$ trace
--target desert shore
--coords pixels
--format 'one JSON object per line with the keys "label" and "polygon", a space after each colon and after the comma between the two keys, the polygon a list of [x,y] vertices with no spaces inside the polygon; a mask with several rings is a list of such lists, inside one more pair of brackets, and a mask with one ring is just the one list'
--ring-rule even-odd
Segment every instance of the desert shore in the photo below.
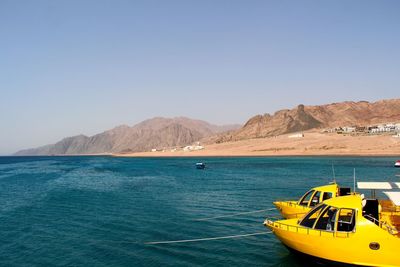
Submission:
{"label": "desert shore", "polygon": [[205,149],[197,151],[193,151],[187,152],[180,150],[174,152],[169,150],[153,152],[145,152],[121,154],[113,154],[113,156],[124,157],[200,157],[223,156],[331,156],[335,155],[342,156],[400,156],[400,138],[396,138],[390,135],[357,135],[357,136],[337,134],[335,133],[305,132],[304,137],[294,138],[289,138],[289,135],[283,135],[275,137],[261,138],[214,144],[205,145]]}

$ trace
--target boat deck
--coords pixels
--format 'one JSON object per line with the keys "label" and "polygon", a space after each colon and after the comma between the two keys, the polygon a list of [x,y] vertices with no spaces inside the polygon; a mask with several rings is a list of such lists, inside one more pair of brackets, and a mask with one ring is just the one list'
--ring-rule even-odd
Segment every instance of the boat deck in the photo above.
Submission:
{"label": "boat deck", "polygon": [[397,234],[394,235],[400,238],[400,207],[394,205],[392,201],[388,200],[380,200],[379,202],[382,208],[381,213],[381,220],[384,221],[388,222],[391,226],[397,230]]}

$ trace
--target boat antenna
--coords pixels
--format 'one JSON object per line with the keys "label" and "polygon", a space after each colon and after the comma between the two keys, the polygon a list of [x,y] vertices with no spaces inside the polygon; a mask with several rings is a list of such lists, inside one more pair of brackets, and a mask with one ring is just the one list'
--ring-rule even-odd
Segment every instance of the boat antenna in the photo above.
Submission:
{"label": "boat antenna", "polygon": [[353,172],[353,190],[355,194],[356,191],[356,172],[354,167]]}
{"label": "boat antenna", "polygon": [[335,172],[333,163],[332,161],[332,165],[333,179],[333,183],[336,184]]}

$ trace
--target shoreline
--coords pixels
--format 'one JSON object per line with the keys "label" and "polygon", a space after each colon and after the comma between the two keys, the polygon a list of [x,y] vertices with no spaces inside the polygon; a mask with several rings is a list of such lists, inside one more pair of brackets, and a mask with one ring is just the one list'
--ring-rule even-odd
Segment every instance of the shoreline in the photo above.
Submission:
{"label": "shoreline", "polygon": [[[280,136],[240,140],[221,143],[203,143],[204,149],[200,150],[184,151],[180,148],[166,148],[162,151],[150,152],[118,153],[93,153],[79,154],[57,155],[40,155],[41,156],[67,157],[78,156],[87,157],[94,156],[115,157],[156,158],[185,158],[226,157],[400,157],[400,139],[387,135],[357,136],[321,133],[316,131],[303,132],[303,137],[299,138],[290,138],[289,134]],[[3,155],[3,157],[25,157],[30,155]],[[34,157],[39,155],[32,155]]]}
{"label": "shoreline", "polygon": [[236,158],[243,157],[241,158],[269,157],[273,158],[274,157],[400,157],[400,153],[394,154],[359,154],[355,153],[349,154],[275,154],[256,154],[258,155],[250,154],[236,154],[228,155],[224,154],[200,155],[197,154],[185,155],[157,154],[153,155],[143,155],[140,151],[139,153],[125,154],[77,154],[55,155],[1,155],[0,158],[13,157],[17,158],[20,157],[104,157],[127,158]]}
{"label": "shoreline", "polygon": [[342,158],[349,157],[400,157],[400,154],[313,154],[315,155],[307,154],[299,154],[265,155],[189,155],[185,156],[177,155],[156,155],[152,156],[144,155],[137,155],[133,154],[125,155],[115,154],[117,155],[111,155],[111,157],[126,158],[258,158],[269,158],[302,157],[310,157],[308,158],[317,157],[344,157]]}
{"label": "shoreline", "polygon": [[400,157],[400,139],[385,135],[379,136],[355,136],[332,134],[325,134],[313,131],[304,132],[304,137],[300,138],[289,138],[290,135],[283,135],[275,137],[271,137],[241,140],[217,144],[205,144],[205,149],[194,151],[167,151],[126,153],[115,153],[111,155],[114,157],[136,157],[140,158],[163,157],[297,157],[396,157]]}

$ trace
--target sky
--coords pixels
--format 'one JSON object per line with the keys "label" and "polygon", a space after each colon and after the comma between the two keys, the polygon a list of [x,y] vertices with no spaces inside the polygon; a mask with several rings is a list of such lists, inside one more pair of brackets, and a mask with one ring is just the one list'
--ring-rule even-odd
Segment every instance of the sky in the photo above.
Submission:
{"label": "sky", "polygon": [[143,120],[157,116],[169,117],[184,116],[219,124],[243,123],[256,114],[273,113],[279,109],[295,107],[299,104],[314,105],[345,101],[375,100],[399,97],[400,73],[400,1],[394,0],[329,0],[325,1],[281,0],[272,1],[264,0],[202,0],[160,1],[88,0],[0,0],[0,154],[9,154],[18,150],[57,142],[64,137],[81,134],[92,135],[122,124],[133,125]]}

